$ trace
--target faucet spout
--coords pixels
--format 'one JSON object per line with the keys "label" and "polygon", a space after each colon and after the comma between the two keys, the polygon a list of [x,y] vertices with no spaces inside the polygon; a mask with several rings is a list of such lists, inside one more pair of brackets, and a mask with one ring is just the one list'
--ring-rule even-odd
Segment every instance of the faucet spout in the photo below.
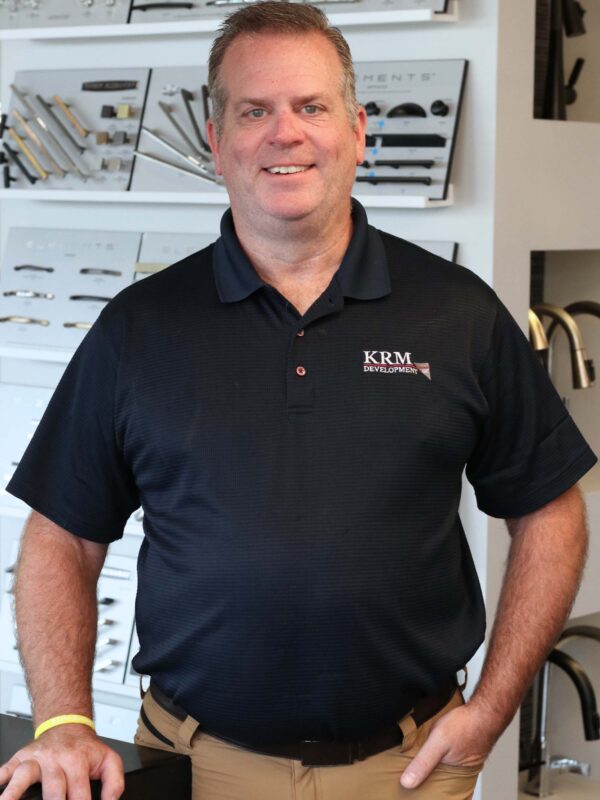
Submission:
{"label": "faucet spout", "polygon": [[597,709],[596,698],[592,685],[587,675],[579,663],[570,656],[559,650],[553,649],[548,657],[549,661],[562,669],[569,677],[575,686],[579,696],[583,721],[585,740],[600,740],[600,716]]}
{"label": "faucet spout", "polygon": [[[572,379],[574,388],[589,388],[593,383],[588,370],[589,359],[587,357],[581,332],[572,315],[560,307],[547,303],[541,303],[534,306],[532,310],[540,317],[545,316],[551,317],[555,324],[554,330],[558,324],[563,328],[569,340],[572,368]],[[550,334],[547,341],[552,344]]]}

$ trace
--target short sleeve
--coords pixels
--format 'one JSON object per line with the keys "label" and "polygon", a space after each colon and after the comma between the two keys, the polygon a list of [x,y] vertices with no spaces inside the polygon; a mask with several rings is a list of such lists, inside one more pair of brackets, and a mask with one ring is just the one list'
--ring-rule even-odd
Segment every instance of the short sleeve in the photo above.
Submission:
{"label": "short sleeve", "polygon": [[108,543],[121,537],[126,521],[139,504],[138,494],[132,474],[125,461],[117,437],[114,414],[119,362],[117,349],[106,333],[101,317],[89,331],[70,362],[7,488],[9,492],[52,521],[77,536],[100,543]]}
{"label": "short sleeve", "polygon": [[597,459],[568,413],[562,401],[523,333],[502,303],[496,298],[498,306],[489,348],[479,379],[480,388],[486,398],[487,412],[476,446],[467,463],[466,474],[475,491],[479,508],[491,516],[503,518],[518,517],[536,510],[568,490],[593,466]]}

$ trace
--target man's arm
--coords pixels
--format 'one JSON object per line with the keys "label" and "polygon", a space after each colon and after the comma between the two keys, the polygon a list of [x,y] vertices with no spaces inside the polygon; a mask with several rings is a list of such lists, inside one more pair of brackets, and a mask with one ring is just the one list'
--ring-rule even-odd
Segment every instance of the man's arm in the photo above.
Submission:
{"label": "man's arm", "polygon": [[[474,765],[484,760],[517,711],[524,695],[557,639],[570,612],[579,587],[587,552],[588,538],[585,520],[585,510],[579,489],[575,486],[534,513],[506,521],[512,539],[496,616],[480,680],[469,702],[445,715],[434,725],[426,742],[402,776],[401,783],[408,788],[419,785],[440,761],[451,764]],[[410,782],[409,771],[416,779]]]}
{"label": "man's arm", "polygon": [[[23,535],[16,572],[15,599],[19,647],[33,704],[33,716],[35,726],[52,717],[64,714],[80,714],[92,718],[91,679],[97,628],[97,583],[108,546],[80,539],[34,511]],[[17,753],[0,770],[0,784],[10,783],[2,795],[2,800],[15,800],[33,783],[42,781],[45,799],[63,800],[67,797],[90,798],[89,778],[103,780],[102,800],[116,800],[123,792],[123,771],[120,757],[106,746],[89,727],[79,724],[69,724],[50,729]]]}

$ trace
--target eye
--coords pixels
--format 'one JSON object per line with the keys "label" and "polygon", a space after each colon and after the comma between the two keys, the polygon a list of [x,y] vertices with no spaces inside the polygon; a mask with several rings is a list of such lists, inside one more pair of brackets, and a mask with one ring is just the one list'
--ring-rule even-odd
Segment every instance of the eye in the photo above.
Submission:
{"label": "eye", "polygon": [[318,113],[319,109],[318,106],[312,104],[308,104],[303,107],[304,111],[309,115],[313,115],[317,113]]}
{"label": "eye", "polygon": [[255,119],[261,119],[265,112],[264,109],[256,108],[255,109],[251,109],[247,114],[250,118]]}

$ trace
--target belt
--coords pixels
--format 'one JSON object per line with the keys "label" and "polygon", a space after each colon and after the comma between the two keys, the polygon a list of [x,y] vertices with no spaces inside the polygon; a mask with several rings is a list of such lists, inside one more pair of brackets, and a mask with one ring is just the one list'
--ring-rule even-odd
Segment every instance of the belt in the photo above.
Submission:
{"label": "belt", "polygon": [[[359,740],[349,741],[334,741],[308,740],[277,744],[268,744],[258,747],[231,739],[208,729],[201,724],[202,730],[208,734],[241,748],[266,755],[300,760],[304,766],[327,766],[351,764],[356,760],[363,760],[368,757],[401,744],[405,736],[397,723],[392,723],[372,735]],[[436,692],[418,701],[410,713],[418,727],[432,717],[449,702],[458,686],[455,675]],[[149,690],[155,701],[165,710],[181,721],[188,717],[186,712],[159,689],[152,681]]]}

